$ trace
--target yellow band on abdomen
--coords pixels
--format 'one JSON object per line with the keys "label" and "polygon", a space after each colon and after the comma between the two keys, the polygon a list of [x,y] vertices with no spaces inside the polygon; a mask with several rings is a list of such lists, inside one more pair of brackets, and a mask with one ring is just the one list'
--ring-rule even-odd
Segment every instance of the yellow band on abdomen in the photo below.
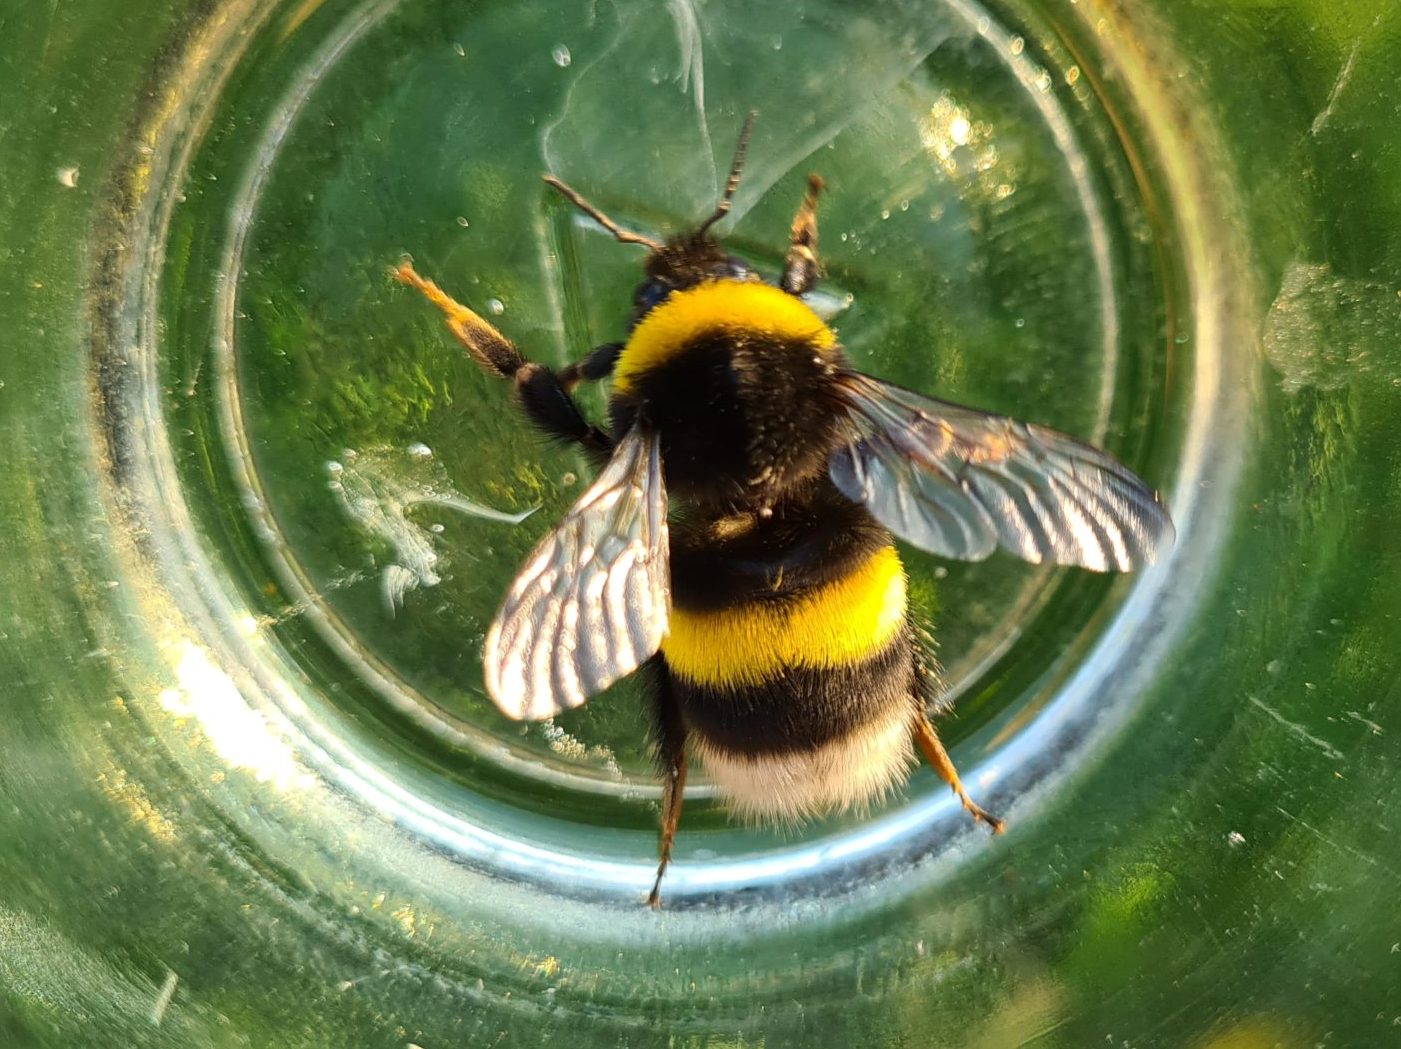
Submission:
{"label": "yellow band on abdomen", "polygon": [[729,331],[748,337],[769,337],[809,345],[819,352],[831,352],[837,343],[833,332],[803,301],[779,288],[756,281],[717,278],[673,294],[644,317],[631,334],[614,367],[612,378],[613,391],[621,393],[629,391],[636,376],[677,356],[693,338],[714,331]]}
{"label": "yellow band on abdomen", "polygon": [[757,602],[703,613],[672,609],[668,634],[661,650],[672,673],[697,684],[738,687],[760,684],[788,667],[829,668],[860,662],[880,652],[898,632],[906,614],[906,578],[895,548],[886,546],[846,576],[793,601]]}

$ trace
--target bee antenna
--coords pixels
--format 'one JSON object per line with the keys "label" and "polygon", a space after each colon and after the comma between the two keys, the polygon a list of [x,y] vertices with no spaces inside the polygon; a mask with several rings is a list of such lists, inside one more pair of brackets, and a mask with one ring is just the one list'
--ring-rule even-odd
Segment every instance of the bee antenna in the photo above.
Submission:
{"label": "bee antenna", "polygon": [[739,185],[749,138],[754,123],[758,115],[757,110],[750,110],[741,129],[738,143],[724,192],[715,210],[699,227],[696,232],[697,237],[704,235],[708,229],[730,212],[732,199]]}
{"label": "bee antenna", "polygon": [[548,174],[543,176],[543,181],[556,190],[576,207],[602,226],[620,242],[642,244],[655,252],[662,250],[663,246],[660,242],[636,233],[620,228],[614,221],[585,199],[576,191],[558,178]]}

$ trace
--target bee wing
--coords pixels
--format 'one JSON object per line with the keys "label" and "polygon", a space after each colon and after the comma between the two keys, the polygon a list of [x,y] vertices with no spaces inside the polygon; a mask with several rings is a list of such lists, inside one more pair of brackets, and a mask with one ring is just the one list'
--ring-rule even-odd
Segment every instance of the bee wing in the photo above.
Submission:
{"label": "bee wing", "polygon": [[865,505],[876,519],[905,540],[932,553],[963,560],[984,560],[998,546],[1028,561],[1076,565],[1097,571],[1125,571],[1153,562],[1175,534],[1167,511],[1142,480],[1106,453],[1050,429],[935,400],[861,374],[849,373],[840,380],[850,419],[847,443],[829,459],[829,477],[844,495]]}
{"label": "bee wing", "polygon": [[669,595],[667,507],[658,438],[632,428],[617,445],[607,466],[554,530],[539,543],[511,587],[484,643],[484,667],[487,689],[504,714],[518,719],[542,719],[582,704],[590,697],[637,668],[657,651],[667,627]]}

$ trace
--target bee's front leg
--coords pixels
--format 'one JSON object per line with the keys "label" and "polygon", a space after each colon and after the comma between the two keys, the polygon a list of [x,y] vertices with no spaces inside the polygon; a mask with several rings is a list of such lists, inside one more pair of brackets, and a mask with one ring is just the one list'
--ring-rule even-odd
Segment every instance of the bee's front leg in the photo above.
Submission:
{"label": "bee's front leg", "polygon": [[581,359],[568,365],[559,371],[559,380],[566,390],[571,391],[582,381],[597,381],[610,376],[624,347],[624,343],[616,342],[598,346]]}
{"label": "bee's front leg", "polygon": [[[527,417],[550,436],[576,442],[603,456],[612,450],[612,440],[607,433],[587,422],[568,392],[582,378],[589,378],[602,366],[601,362],[590,363],[596,355],[610,347],[602,347],[565,371],[563,377],[544,365],[528,362],[509,339],[483,318],[445,293],[436,283],[419,275],[407,259],[392,271],[394,278],[418,290],[444,313],[446,325],[475,361],[494,374],[514,381],[519,402]],[[607,362],[608,371],[617,355],[615,350]]]}
{"label": "bee's front leg", "polygon": [[816,211],[818,196],[825,186],[822,180],[818,175],[810,175],[803,201],[793,221],[790,234],[790,244],[785,260],[785,266],[779,284],[786,291],[794,295],[802,295],[816,285],[821,269],[817,254],[818,231]]}

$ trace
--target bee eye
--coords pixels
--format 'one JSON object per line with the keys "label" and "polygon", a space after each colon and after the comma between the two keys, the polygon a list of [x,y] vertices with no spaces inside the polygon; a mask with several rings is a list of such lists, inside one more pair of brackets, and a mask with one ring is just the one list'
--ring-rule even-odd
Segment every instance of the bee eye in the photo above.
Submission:
{"label": "bee eye", "polygon": [[647,312],[665,300],[670,294],[672,289],[658,281],[653,281],[639,286],[635,294],[634,303],[639,314]]}

